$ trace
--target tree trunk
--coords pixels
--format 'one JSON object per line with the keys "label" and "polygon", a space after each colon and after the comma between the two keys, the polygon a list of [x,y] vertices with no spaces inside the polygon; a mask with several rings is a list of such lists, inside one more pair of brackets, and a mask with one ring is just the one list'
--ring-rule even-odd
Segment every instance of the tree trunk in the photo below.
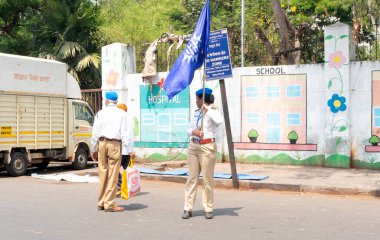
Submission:
{"label": "tree trunk", "polygon": [[[289,36],[291,31],[293,30],[291,25],[285,13],[281,7],[281,5],[280,0],[272,0],[272,5],[274,12],[276,22],[279,28],[280,38],[280,51],[284,51],[289,50],[295,46],[291,46],[291,41]],[[295,63],[294,54],[289,52],[284,54],[287,64],[293,64]]]}
{"label": "tree trunk", "polygon": [[280,55],[276,54],[274,49],[272,45],[264,33],[260,28],[256,26],[255,29],[255,30],[258,35],[258,36],[264,44],[268,50],[271,55],[272,61],[272,65],[278,65]]}

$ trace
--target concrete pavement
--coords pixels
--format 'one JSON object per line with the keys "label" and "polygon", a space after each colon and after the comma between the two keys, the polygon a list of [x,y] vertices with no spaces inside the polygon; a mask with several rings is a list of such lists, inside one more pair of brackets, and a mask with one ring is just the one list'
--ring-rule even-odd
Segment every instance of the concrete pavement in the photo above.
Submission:
{"label": "concrete pavement", "polygon": [[[265,190],[282,191],[303,192],[327,194],[348,195],[366,195],[380,197],[380,170],[356,169],[344,169],[305,166],[273,165],[255,164],[237,164],[237,172],[240,173],[269,176],[269,178],[260,181],[244,180],[239,180],[240,189]],[[172,161],[168,162],[138,163],[134,166],[151,168],[157,170],[187,169],[187,165],[185,161]],[[141,178],[146,180],[163,181],[182,183],[186,183],[186,177],[181,176],[163,175],[141,174]],[[232,183],[232,179],[215,179],[215,186],[223,188],[233,188]],[[231,173],[230,163],[217,163],[215,167],[215,172],[226,173]],[[96,168],[82,170],[96,172]]]}

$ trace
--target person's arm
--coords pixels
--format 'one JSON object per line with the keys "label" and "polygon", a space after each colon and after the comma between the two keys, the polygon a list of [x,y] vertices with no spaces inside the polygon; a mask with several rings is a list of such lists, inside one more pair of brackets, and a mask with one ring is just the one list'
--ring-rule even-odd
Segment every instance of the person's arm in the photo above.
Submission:
{"label": "person's arm", "polygon": [[131,135],[130,130],[128,124],[128,117],[126,113],[123,113],[122,117],[121,126],[121,133],[122,149],[122,153],[123,155],[127,155],[128,154],[127,152],[131,143]]}
{"label": "person's arm", "polygon": [[127,118],[129,131],[128,131],[130,135],[130,144],[128,149],[128,153],[131,155],[135,155],[133,154],[134,150],[134,135],[133,120],[129,114],[128,114]]}
{"label": "person's arm", "polygon": [[221,124],[223,122],[223,118],[219,111],[218,111],[214,109],[209,106],[203,105],[202,108],[203,114],[206,115],[206,113],[217,126]]}
{"label": "person's arm", "polygon": [[98,140],[100,136],[99,135],[99,127],[98,114],[96,114],[92,130],[91,147],[91,151],[93,160],[97,161],[97,154]]}

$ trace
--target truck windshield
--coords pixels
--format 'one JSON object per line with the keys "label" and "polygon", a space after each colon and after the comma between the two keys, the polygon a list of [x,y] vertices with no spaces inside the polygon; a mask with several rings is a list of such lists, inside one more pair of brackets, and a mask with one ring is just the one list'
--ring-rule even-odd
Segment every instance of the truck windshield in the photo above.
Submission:
{"label": "truck windshield", "polygon": [[94,117],[92,111],[86,106],[82,104],[76,103],[74,103],[75,119],[79,120],[83,120],[86,121],[92,126],[94,121]]}

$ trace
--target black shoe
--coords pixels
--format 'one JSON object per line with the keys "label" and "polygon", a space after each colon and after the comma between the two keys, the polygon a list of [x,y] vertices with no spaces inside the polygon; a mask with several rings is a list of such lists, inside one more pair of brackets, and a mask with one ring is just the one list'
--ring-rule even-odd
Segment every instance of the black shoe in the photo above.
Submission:
{"label": "black shoe", "polygon": [[213,213],[211,212],[205,212],[205,218],[208,219],[213,219]]}
{"label": "black shoe", "polygon": [[189,211],[184,210],[184,212],[182,216],[182,219],[189,219],[192,215],[193,214]]}

